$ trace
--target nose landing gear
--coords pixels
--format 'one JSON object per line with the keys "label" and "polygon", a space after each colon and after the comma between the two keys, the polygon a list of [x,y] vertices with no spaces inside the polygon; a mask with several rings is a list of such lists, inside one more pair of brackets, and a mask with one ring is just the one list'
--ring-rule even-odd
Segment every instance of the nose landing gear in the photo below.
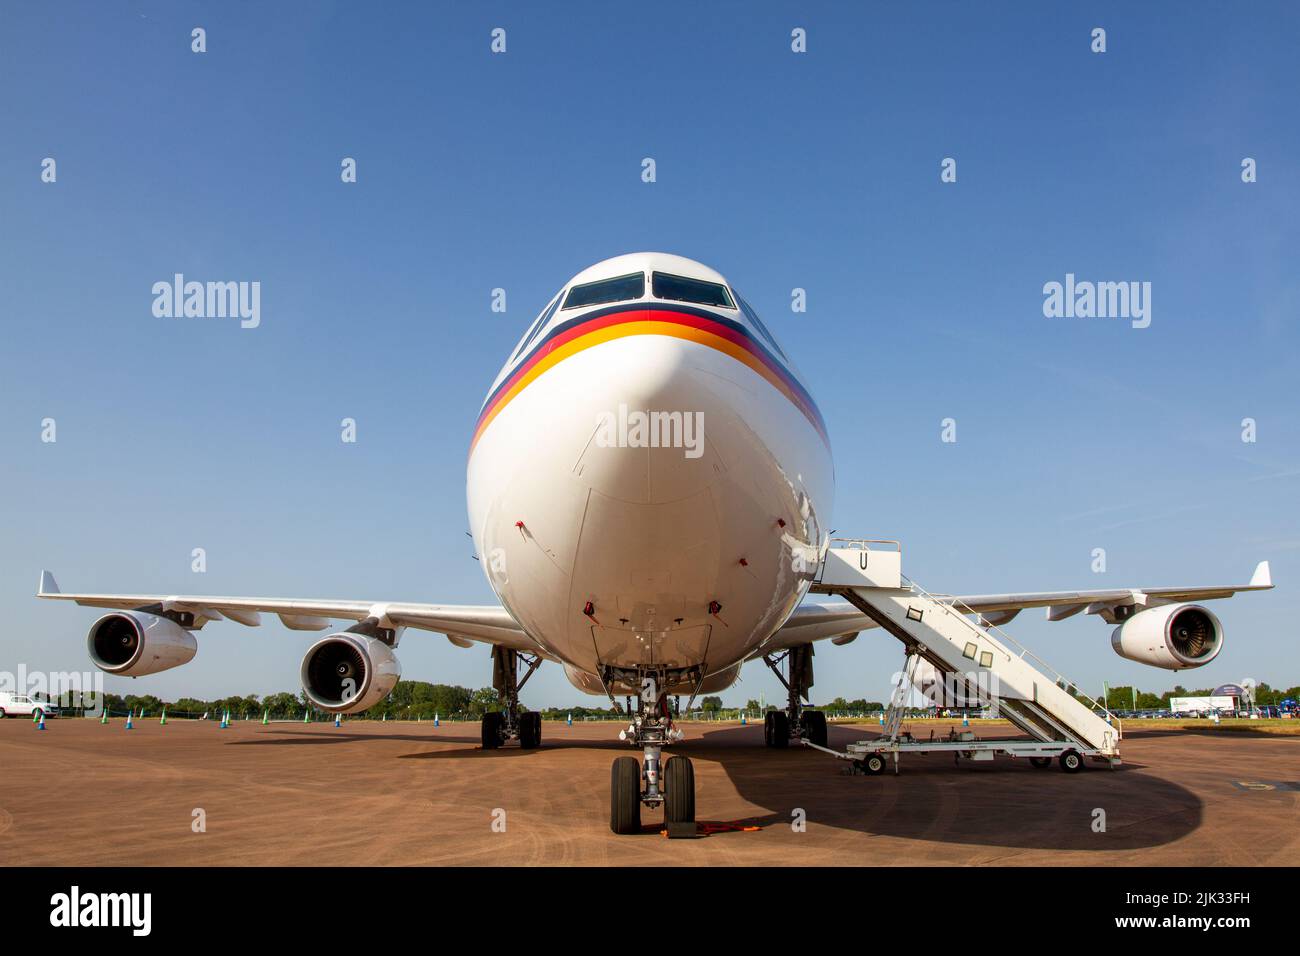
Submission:
{"label": "nose landing gear", "polygon": [[695,824],[695,789],[693,764],[688,757],[676,756],[663,763],[662,749],[681,739],[684,734],[674,727],[668,704],[668,695],[659,691],[674,678],[665,673],[640,670],[616,673],[611,669],[602,676],[607,689],[616,681],[627,686],[641,686],[641,696],[628,699],[628,711],[632,711],[632,701],[637,701],[636,712],[630,725],[619,734],[619,738],[640,749],[643,756],[640,765],[634,757],[617,757],[611,770],[610,824],[612,832],[623,835],[641,832],[640,807],[656,808],[663,806],[665,824]]}

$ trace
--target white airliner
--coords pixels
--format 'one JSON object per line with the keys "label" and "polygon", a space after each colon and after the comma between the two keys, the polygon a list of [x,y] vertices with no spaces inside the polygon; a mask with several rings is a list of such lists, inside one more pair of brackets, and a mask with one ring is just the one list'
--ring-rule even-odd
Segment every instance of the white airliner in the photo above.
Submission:
{"label": "white airliner", "polygon": [[[292,630],[326,630],[334,619],[358,622],[315,643],[306,653],[300,673],[306,695],[323,711],[362,712],[388,696],[401,672],[394,650],[405,627],[441,633],[459,647],[488,643],[502,709],[482,720],[483,747],[540,745],[541,717],[518,706],[518,690],[542,661],[559,663],[574,686],[589,693],[628,698],[632,723],[620,736],[643,752],[643,766],[630,756],[614,762],[611,787],[611,825],[618,833],[638,830],[641,806],[663,806],[668,821],[694,820],[693,770],[687,757],[673,757],[660,774],[661,749],[679,739],[671,699],[725,690],[747,660],[785,658],[789,706],[768,719],[767,743],[779,747],[798,737],[825,744],[825,716],[801,706],[812,683],[811,645],[826,638],[841,644],[876,623],[847,602],[801,604],[826,553],[834,487],[832,457],[825,424],[799,373],[750,305],[723,276],[697,262],[673,255],[642,252],[601,261],[567,281],[527,330],[491,386],[474,430],[468,460],[468,509],[474,543],[500,606],[455,606],[385,601],[60,593],[50,573],[42,572],[39,596],[114,610],[95,622],[87,635],[91,661],[108,673],[139,677],[183,664],[196,654],[195,629],[223,617],[251,627],[271,612]],[[1053,620],[1083,610],[1127,627],[1147,614],[1153,640],[1113,642],[1121,655],[1174,670],[1205,665],[1221,651],[1223,636],[1216,617],[1186,603],[1272,586],[1263,562],[1248,585],[1104,590],[961,596],[966,607],[1000,623],[1028,607],[1047,607]]]}

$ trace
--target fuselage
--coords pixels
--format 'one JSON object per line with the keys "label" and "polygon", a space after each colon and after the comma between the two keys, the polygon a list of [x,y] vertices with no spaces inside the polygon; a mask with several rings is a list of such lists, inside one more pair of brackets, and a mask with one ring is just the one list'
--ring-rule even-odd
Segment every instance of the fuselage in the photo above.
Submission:
{"label": "fuselage", "polygon": [[665,254],[639,253],[603,261],[570,279],[529,328],[488,392],[469,451],[467,490],[471,529],[484,570],[501,603],[547,654],[563,663],[573,684],[594,694],[607,691],[597,677],[603,664],[623,668],[701,666],[705,685],[671,690],[721,690],[784,622],[806,593],[824,545],[833,492],[833,465],[824,423],[804,384],[761,320],[722,276],[695,261]]}

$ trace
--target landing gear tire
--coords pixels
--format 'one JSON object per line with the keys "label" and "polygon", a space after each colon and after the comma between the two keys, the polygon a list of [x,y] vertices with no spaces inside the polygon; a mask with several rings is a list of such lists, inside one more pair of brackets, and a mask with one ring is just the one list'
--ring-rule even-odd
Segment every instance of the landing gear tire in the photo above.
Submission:
{"label": "landing gear tire", "polygon": [[501,746],[503,721],[504,715],[500,712],[489,712],[484,714],[481,724],[481,740],[483,749],[497,749]]}
{"label": "landing gear tire", "polygon": [[805,710],[802,715],[804,730],[806,739],[813,744],[823,747],[827,747],[827,726],[824,712]]}
{"label": "landing gear tire", "polygon": [[613,763],[611,773],[611,792],[610,827],[615,834],[624,835],[638,833],[640,829],[640,792],[641,776],[638,761],[632,757],[618,757]]}
{"label": "landing gear tire", "polygon": [[771,720],[767,742],[768,746],[777,749],[784,749],[789,747],[789,724],[787,715],[780,711],[772,711],[767,715]]}
{"label": "landing gear tire", "polygon": [[1072,750],[1067,750],[1060,755],[1059,762],[1062,770],[1067,773],[1077,773],[1083,768],[1083,759],[1078,753]]}
{"label": "landing gear tire", "polygon": [[666,823],[693,823],[695,819],[695,789],[693,765],[688,757],[675,756],[667,761],[664,772],[664,810]]}
{"label": "landing gear tire", "polygon": [[537,712],[525,712],[519,715],[519,740],[521,748],[527,750],[535,749],[541,745],[541,714]]}
{"label": "landing gear tire", "polygon": [[1045,769],[1050,768],[1052,761],[1050,757],[1030,757],[1029,761],[1032,767],[1036,769]]}

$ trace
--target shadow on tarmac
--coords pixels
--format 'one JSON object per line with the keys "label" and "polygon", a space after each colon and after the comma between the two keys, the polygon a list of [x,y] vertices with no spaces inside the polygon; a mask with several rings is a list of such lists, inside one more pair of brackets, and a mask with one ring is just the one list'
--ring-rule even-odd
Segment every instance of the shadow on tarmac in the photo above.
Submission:
{"label": "shadow on tarmac", "polygon": [[[1025,761],[1002,758],[986,763],[956,762],[940,755],[903,757],[899,774],[846,775],[847,762],[801,748],[776,751],[763,747],[761,725],[712,729],[674,745],[670,752],[720,766],[745,802],[769,810],[745,821],[762,827],[788,825],[801,815],[810,824],[920,842],[1068,851],[1111,851],[1137,849],[1173,843],[1199,828],[1203,817],[1203,802],[1185,787],[1145,772],[1143,766],[1129,763],[1113,769],[1091,764],[1082,773],[1065,774],[1054,763],[1049,770],[1034,769]],[[288,728],[231,743],[238,746],[286,746],[389,741],[464,745],[398,755],[395,759],[436,760],[547,760],[547,755],[568,751],[608,751],[612,757],[629,753],[629,748],[611,733],[609,740],[544,737],[541,749],[524,751],[513,744],[492,752],[481,750],[479,735],[431,736],[415,734],[322,733]],[[862,727],[829,726],[829,745],[836,749],[873,734]],[[697,796],[698,815],[708,816],[708,793],[703,786]]]}

